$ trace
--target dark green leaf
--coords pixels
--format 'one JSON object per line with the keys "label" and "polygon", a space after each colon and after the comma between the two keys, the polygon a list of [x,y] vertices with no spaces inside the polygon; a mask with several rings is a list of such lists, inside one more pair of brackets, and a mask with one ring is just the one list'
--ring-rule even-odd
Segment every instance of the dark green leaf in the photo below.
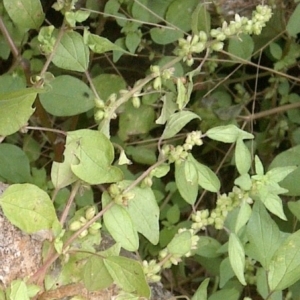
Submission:
{"label": "dark green leaf", "polygon": [[14,183],[18,183],[31,182],[30,165],[28,158],[24,152],[18,147],[14,145],[5,143],[0,143],[0,166],[1,164],[0,172],[0,176],[10,182]]}

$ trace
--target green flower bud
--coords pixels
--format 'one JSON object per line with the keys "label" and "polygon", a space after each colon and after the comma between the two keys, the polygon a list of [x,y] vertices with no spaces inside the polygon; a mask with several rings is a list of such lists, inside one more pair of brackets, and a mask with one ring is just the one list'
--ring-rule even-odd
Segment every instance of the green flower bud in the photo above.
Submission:
{"label": "green flower bud", "polygon": [[101,109],[102,109],[106,106],[105,105],[104,101],[98,98],[96,98],[94,99],[95,105],[95,107]]}
{"label": "green flower bud", "polygon": [[98,222],[96,222],[92,224],[88,229],[89,234],[94,235],[95,235],[100,231],[98,230],[102,227],[100,223]]}
{"label": "green flower bud", "polygon": [[224,43],[222,42],[216,42],[211,45],[211,49],[214,51],[221,51],[223,49],[224,45]]}
{"label": "green flower bud", "polygon": [[94,115],[94,118],[96,122],[99,121],[101,121],[105,116],[105,112],[101,110],[97,110]]}
{"label": "green flower bud", "polygon": [[85,214],[85,218],[88,220],[90,220],[94,217],[96,212],[96,208],[93,206],[91,207],[90,207],[86,210]]}
{"label": "green flower bud", "polygon": [[82,223],[78,221],[76,221],[72,222],[69,226],[69,230],[71,231],[75,231],[79,230],[82,226]]}
{"label": "green flower bud", "polygon": [[135,108],[139,108],[141,104],[141,102],[140,98],[135,96],[136,97],[134,97],[131,99],[132,103]]}
{"label": "green flower bud", "polygon": [[162,85],[162,81],[160,77],[156,77],[153,82],[153,88],[156,90],[160,90]]}
{"label": "green flower bud", "polygon": [[87,236],[89,232],[88,231],[86,228],[85,230],[80,233],[79,238],[81,239]]}

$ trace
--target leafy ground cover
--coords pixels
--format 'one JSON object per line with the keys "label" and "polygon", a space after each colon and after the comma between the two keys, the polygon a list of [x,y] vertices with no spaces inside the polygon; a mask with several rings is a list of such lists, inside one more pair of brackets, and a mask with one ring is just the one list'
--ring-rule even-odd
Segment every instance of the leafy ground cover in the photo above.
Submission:
{"label": "leafy ground cover", "polygon": [[[137,0],[75,1],[4,0],[0,5],[0,59],[2,74],[0,78],[0,180],[10,185],[0,197],[0,204],[6,219],[27,234],[43,233],[43,265],[27,278],[17,278],[2,288],[0,299],[33,299],[42,294],[45,300],[52,291],[62,291],[71,284],[78,284],[90,292],[101,291],[115,283],[118,289],[116,299],[150,299],[149,282],[161,282],[180,299],[205,300],[230,299],[298,299],[300,287],[300,237],[298,221],[300,217],[299,159],[300,143],[299,60],[300,4],[296,1],[271,0],[267,2],[229,1],[168,0],[160,1]],[[116,243],[104,251],[99,248],[104,235],[110,235]],[[121,248],[136,254],[137,260],[120,255]],[[51,272],[52,266],[59,263],[62,267],[58,273]],[[75,300],[83,296],[73,295]]]}

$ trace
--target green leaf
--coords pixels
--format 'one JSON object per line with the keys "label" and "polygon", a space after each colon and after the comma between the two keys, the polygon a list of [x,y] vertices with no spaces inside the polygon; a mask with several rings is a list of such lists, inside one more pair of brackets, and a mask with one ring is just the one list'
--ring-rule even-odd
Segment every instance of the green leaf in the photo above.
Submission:
{"label": "green leaf", "polygon": [[10,75],[12,74],[5,74],[1,76],[0,77],[0,94],[15,92],[26,88],[26,83],[23,77],[19,76],[16,76],[16,74]]}
{"label": "green leaf", "polygon": [[119,90],[126,89],[126,83],[123,78],[117,75],[113,74],[100,74],[92,79],[93,83],[100,98],[104,100],[104,101],[108,99],[110,95],[114,93],[118,94]]}
{"label": "green leaf", "polygon": [[199,241],[198,242],[197,249],[195,253],[198,255],[209,258],[215,258],[221,256],[222,254],[218,252],[222,245],[215,239],[208,236],[201,236]]}
{"label": "green leaf", "polygon": [[300,195],[300,187],[299,183],[300,173],[300,145],[298,145],[280,153],[280,154],[276,156],[269,167],[269,171],[270,170],[277,167],[298,166],[296,170],[289,174],[285,179],[280,182],[280,186],[288,190],[288,193],[285,195],[296,196]]}
{"label": "green leaf", "polygon": [[245,34],[241,34],[237,36],[239,37],[229,39],[228,50],[229,53],[234,55],[235,57],[232,56],[231,59],[234,61],[238,59],[236,57],[238,57],[244,60],[248,60],[250,59],[254,49],[254,43],[251,37],[251,36]]}
{"label": "green leaf", "polygon": [[190,231],[184,231],[180,233],[178,233],[176,234],[171,241],[167,246],[167,248],[170,254],[174,254],[176,255],[183,256],[188,253],[191,249],[192,243],[192,235]]}
{"label": "green leaf", "polygon": [[164,18],[166,10],[167,10],[168,6],[172,1],[173,0],[162,0],[153,2],[152,0],[139,0],[134,2],[131,8],[131,12],[133,17],[134,18],[141,21],[149,23],[156,23],[161,22],[162,18]]}
{"label": "green leaf", "polygon": [[204,3],[199,3],[196,8],[193,12],[191,18],[191,27],[193,34],[199,34],[200,31],[203,31],[207,33],[211,32],[210,31],[211,25],[211,18],[209,13],[207,9],[207,5]]}
{"label": "green leaf", "polygon": [[99,54],[114,50],[119,51],[126,53],[130,53],[121,47],[111,42],[106,38],[102,37],[98,35],[92,34],[85,30],[84,35],[84,41],[87,46],[95,53]]}
{"label": "green leaf", "polygon": [[102,257],[91,255],[86,262],[84,266],[83,275],[83,282],[86,288],[90,291],[94,291],[103,289],[108,287],[113,283],[113,279],[106,268]]}
{"label": "green leaf", "polygon": [[248,148],[245,144],[242,139],[238,138],[236,142],[235,153],[235,163],[238,171],[241,175],[246,174],[247,174],[251,166],[251,154]]}
{"label": "green leaf", "polygon": [[42,93],[40,96],[41,103],[47,112],[55,116],[72,116],[80,114],[89,110],[94,107],[94,96],[90,88],[82,81],[74,77],[67,75],[62,75],[55,78],[51,83],[51,89],[46,93]]}
{"label": "green leaf", "polygon": [[[126,209],[116,204],[109,209],[109,210],[105,212],[103,217],[104,223],[110,234],[111,234],[115,241],[120,243],[123,248],[129,251],[136,251],[139,246],[139,241],[138,237],[137,230],[134,225],[130,216]],[[109,203],[110,199],[109,195],[105,192],[102,196],[102,202],[104,207]]]}
{"label": "green leaf", "polygon": [[238,234],[238,233],[243,226],[247,223],[250,217],[252,212],[251,207],[247,202],[243,201],[240,207],[237,218],[235,226],[235,233]]}
{"label": "green leaf", "polygon": [[289,201],[287,204],[289,209],[298,220],[300,220],[300,200],[296,201]]}
{"label": "green leaf", "polygon": [[234,125],[227,125],[225,126],[219,126],[209,129],[206,133],[207,136],[211,139],[219,141],[226,143],[232,143],[236,142],[238,138],[243,139],[253,139],[254,137],[253,135],[240,129]]}
{"label": "green leaf", "polygon": [[196,168],[193,163],[187,160],[179,164],[175,164],[175,179],[178,190],[180,194],[186,202],[192,205],[194,204],[197,198],[198,192],[198,173]]}
{"label": "green leaf", "polygon": [[71,165],[74,165],[79,163],[79,161],[75,153],[77,153],[76,152],[78,148],[78,144],[74,140],[72,136],[73,135],[68,134],[67,136],[64,153],[63,152],[64,157],[64,161],[62,163],[54,162],[53,161],[51,172],[51,180],[53,184],[56,189],[60,189],[67,186],[80,179],[72,172]]}
{"label": "green leaf", "polygon": [[131,53],[135,53],[136,50],[139,45],[140,45],[141,41],[141,34],[138,32],[130,32],[126,34],[125,40],[125,44],[128,49],[130,52]]}
{"label": "green leaf", "polygon": [[151,243],[156,245],[159,240],[159,208],[154,194],[151,188],[143,188],[135,187],[130,191],[134,194],[134,198],[129,201],[127,209],[133,223],[139,232],[147,238]]}
{"label": "green leaf", "polygon": [[292,285],[300,279],[299,266],[300,268],[300,231],[298,230],[287,238],[276,251],[270,263],[269,267],[268,280],[269,286],[271,291],[277,291],[285,289]]}
{"label": "green leaf", "polygon": [[166,45],[172,43],[176,41],[180,38],[183,37],[183,33],[174,29],[162,28],[160,27],[150,28],[150,35],[152,40],[157,44],[162,45]]}
{"label": "green leaf", "polygon": [[134,161],[141,164],[152,165],[157,161],[156,152],[155,154],[155,149],[153,149],[141,146],[140,147],[138,146],[134,147],[132,146],[128,146],[126,149],[126,154],[130,155]]}
{"label": "green leaf", "polygon": [[73,71],[84,72],[87,70],[89,63],[89,51],[88,46],[84,44],[83,37],[79,33],[72,31],[65,33],[62,38],[55,52],[52,62],[58,67],[64,69]]}
{"label": "green leaf", "polygon": [[234,273],[230,263],[230,261],[228,257],[224,258],[226,259],[223,259],[220,265],[220,288],[223,288],[228,281],[235,276],[235,273]]}
{"label": "green leaf", "polygon": [[232,287],[234,288],[225,288],[212,294],[208,299],[209,300],[221,300],[225,299],[236,300],[240,299],[241,292],[236,288]]}
{"label": "green leaf", "polygon": [[296,37],[297,35],[300,31],[299,25],[300,11],[300,5],[299,3],[290,17],[286,27],[287,32],[293,37]]}
{"label": "green leaf", "polygon": [[195,293],[191,299],[192,300],[207,300],[207,289],[210,279],[208,278],[206,278],[200,285]]}
{"label": "green leaf", "polygon": [[155,122],[157,124],[165,124],[166,122],[170,117],[177,109],[177,105],[175,101],[174,100],[175,97],[173,92],[168,92],[170,93],[165,93],[161,98],[160,100],[163,102],[163,106],[161,111],[161,115],[159,117]]}
{"label": "green leaf", "polygon": [[155,117],[155,113],[153,107],[145,105],[141,105],[138,109],[134,107],[131,102],[126,103],[124,112],[120,115],[119,124],[119,129],[118,134],[121,139],[124,140],[128,139],[131,135],[143,134],[147,133],[152,129]]}
{"label": "green leaf", "polygon": [[184,2],[181,0],[174,0],[169,6],[165,17],[167,22],[172,24],[178,28],[186,32],[191,30],[191,15],[194,10],[199,2],[198,0],[185,0]]}
{"label": "green leaf", "polygon": [[282,181],[285,178],[291,173],[298,168],[295,166],[288,166],[286,167],[281,167],[273,168],[266,173],[266,177],[269,178],[267,179],[273,181],[277,183]]}
{"label": "green leaf", "polygon": [[269,50],[271,55],[272,55],[274,59],[279,60],[282,58],[283,50],[281,46],[277,43],[276,42],[272,42],[269,46]]}
{"label": "green leaf", "polygon": [[254,253],[254,259],[258,260],[263,267],[263,268],[267,270],[273,255],[281,243],[282,239],[279,229],[276,223],[275,223],[267,212],[263,204],[258,201],[256,201],[253,207],[252,214],[247,225],[247,236],[249,240],[251,248],[252,253]]}
{"label": "green leaf", "polygon": [[273,194],[266,186],[259,186],[257,191],[260,199],[267,209],[274,214],[283,220],[287,220],[283,210],[282,200],[280,198],[277,194]]}
{"label": "green leaf", "polygon": [[30,165],[28,158],[22,149],[12,144],[2,143],[0,145],[0,166],[1,164],[0,173],[1,177],[9,182],[16,183],[31,182]]}
{"label": "green leaf", "polygon": [[25,282],[19,279],[14,281],[13,281],[11,285],[10,298],[10,299],[15,300],[30,300],[28,294],[27,286],[26,286]]}
{"label": "green leaf", "polygon": [[80,179],[90,184],[99,184],[120,181],[123,177],[122,171],[118,168],[111,165],[114,158],[114,149],[109,139],[101,132],[87,129],[83,129],[67,133],[73,144],[77,144],[75,151],[72,155],[75,155],[79,162],[71,164],[71,170]]}
{"label": "green leaf", "polygon": [[234,184],[237,185],[241,188],[246,191],[249,191],[251,189],[252,185],[252,181],[249,174],[244,174],[235,179]]}
{"label": "green leaf", "polygon": [[0,202],[3,212],[10,222],[25,232],[30,234],[45,229],[50,229],[58,222],[55,210],[52,202],[47,193],[36,186],[31,184],[15,184],[8,187],[4,192],[0,198]]}
{"label": "green leaf", "polygon": [[39,29],[45,18],[40,0],[3,0],[4,6],[8,14],[15,24],[21,28],[27,29]]}
{"label": "green leaf", "polygon": [[200,117],[196,114],[192,112],[188,111],[181,111],[171,115],[167,122],[167,124],[162,135],[162,138],[165,139],[170,138],[176,135],[187,123],[196,118],[200,119]]}
{"label": "green leaf", "polygon": [[231,266],[234,272],[241,284],[246,285],[245,276],[244,278],[245,258],[245,254],[243,246],[238,238],[235,233],[230,233],[229,239],[228,250],[229,258]]}
{"label": "green leaf", "polygon": [[6,136],[12,134],[16,132],[25,125],[32,114],[33,114],[34,110],[32,107],[37,95],[38,89],[28,88],[16,92],[1,94],[0,97],[0,112],[1,110],[0,119],[0,136]]}
{"label": "green leaf", "polygon": [[191,154],[189,154],[189,158],[196,168],[198,173],[198,183],[202,188],[212,192],[218,192],[220,189],[220,182],[217,176],[211,169],[195,160]]}
{"label": "green leaf", "polygon": [[119,287],[123,290],[127,292],[131,292],[137,293],[138,296],[148,298],[150,297],[150,289],[146,281],[142,266],[138,261],[124,257],[118,256],[112,256],[104,259],[104,263],[107,269],[111,276]]}
{"label": "green leaf", "polygon": [[264,175],[264,168],[261,161],[257,155],[255,155],[255,168],[256,174],[261,176]]}

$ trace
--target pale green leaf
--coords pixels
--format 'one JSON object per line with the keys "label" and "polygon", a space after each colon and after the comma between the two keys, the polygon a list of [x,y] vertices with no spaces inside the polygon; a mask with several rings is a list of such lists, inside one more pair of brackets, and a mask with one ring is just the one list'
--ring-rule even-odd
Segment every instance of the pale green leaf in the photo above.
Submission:
{"label": "pale green leaf", "polygon": [[4,143],[0,143],[0,175],[4,179],[5,179],[9,182],[15,183],[19,183],[30,182],[31,180],[30,167],[30,163],[28,158],[24,151],[18,147],[12,144]]}
{"label": "pale green leaf", "polygon": [[291,173],[298,168],[295,166],[287,166],[285,167],[279,167],[270,169],[266,174],[266,178],[267,176],[268,180],[270,180],[278,183],[279,182],[283,180],[285,178]]}
{"label": "pale green leaf", "polygon": [[28,294],[27,286],[26,286],[25,282],[19,279],[14,281],[13,281],[11,285],[10,298],[10,299],[15,300],[30,300]]}
{"label": "pale green leaf", "polygon": [[177,105],[175,101],[174,100],[175,97],[173,92],[170,92],[163,95],[160,100],[163,102],[163,106],[161,110],[161,113],[159,117],[156,121],[156,124],[165,124],[166,122],[170,117],[177,109]]}
{"label": "pale green leaf", "polygon": [[264,175],[264,168],[261,161],[257,155],[255,155],[255,168],[256,174],[262,176],[260,175]]}
{"label": "pale green leaf", "polygon": [[73,154],[78,159],[78,163],[71,164],[71,169],[76,176],[81,179],[90,184],[98,184],[119,181],[123,178],[123,172],[118,168],[111,165],[114,158],[114,149],[112,144],[108,138],[101,132],[87,129],[83,129],[72,132],[69,132],[68,135],[73,142],[78,145]]}
{"label": "pale green leaf", "polygon": [[32,107],[37,95],[38,89],[29,88],[10,93],[0,94],[0,112],[1,110],[0,119],[0,136],[6,136],[12,134],[16,132],[25,125],[32,114],[33,114],[34,110]]}
{"label": "pale green leaf", "polygon": [[300,13],[300,4],[297,5],[297,6],[290,17],[286,27],[286,29],[289,34],[290,35],[294,37],[298,36],[297,35],[300,31],[299,23]]}
{"label": "pale green leaf", "polygon": [[234,184],[239,186],[241,188],[246,191],[249,191],[251,189],[252,185],[252,181],[249,174],[247,173],[248,174],[244,174],[235,179]]}
{"label": "pale green leaf", "polygon": [[300,200],[296,201],[289,201],[287,204],[289,209],[298,220],[300,220]]}
{"label": "pale green leaf", "polygon": [[127,209],[133,223],[139,232],[147,238],[151,243],[156,245],[159,240],[159,208],[154,194],[151,188],[143,188],[135,187],[130,191],[134,194],[134,198],[129,201]]}
{"label": "pale green leaf", "polygon": [[231,287],[233,288],[225,288],[214,293],[207,299],[210,300],[223,300],[228,299],[232,300],[236,300],[240,299],[241,292],[237,289],[239,288]]}
{"label": "pale green leaf", "polygon": [[135,53],[136,50],[139,45],[140,45],[141,41],[141,34],[139,32],[135,31],[136,32],[131,32],[127,33],[126,37],[125,38],[125,44],[127,48],[130,52],[131,53]]}
{"label": "pale green leaf", "polygon": [[103,289],[108,287],[113,283],[113,279],[110,275],[106,268],[102,257],[100,256],[91,255],[86,262],[84,266],[83,275],[83,282],[85,287],[90,291],[94,291]]}
{"label": "pale green leaf", "polygon": [[249,240],[251,247],[252,251],[255,255],[255,259],[259,261],[262,266],[267,270],[273,255],[281,243],[281,235],[278,227],[267,212],[263,204],[258,201],[256,201],[253,208],[252,214],[247,225],[247,236]]}
{"label": "pale green leaf", "polygon": [[104,259],[104,263],[107,269],[111,276],[119,287],[123,290],[127,292],[136,293],[138,296],[148,298],[150,297],[150,289],[146,281],[142,266],[138,261],[129,258],[118,256],[112,256]]}
{"label": "pale green leaf", "polygon": [[[109,210],[105,212],[103,218],[105,226],[116,242],[119,242],[121,246],[125,249],[129,251],[136,251],[139,245],[139,241],[136,227],[134,225],[129,214],[126,209],[116,204],[109,209]],[[109,195],[107,193],[103,193],[102,198],[102,202],[105,207],[109,203],[110,199]]]}
{"label": "pale green leaf", "polygon": [[126,53],[130,53],[121,47],[113,43],[106,38],[102,37],[98,35],[92,34],[85,31],[84,36],[84,41],[92,51],[99,54],[110,51],[117,50],[115,51],[120,51]]}
{"label": "pale green leaf", "polygon": [[80,179],[72,172],[71,165],[74,165],[79,163],[79,161],[75,153],[77,152],[78,146],[77,142],[71,137],[73,136],[69,134],[67,136],[64,153],[63,152],[64,157],[64,161],[60,163],[58,162],[54,162],[52,163],[51,174],[51,180],[56,189],[60,189],[67,186]]}
{"label": "pale green leaf", "polygon": [[202,188],[212,192],[218,192],[220,189],[220,182],[217,176],[211,169],[195,160],[192,156],[193,155],[189,154],[189,160],[193,163],[197,170],[198,176],[198,183]]}
{"label": "pale green leaf", "polygon": [[167,246],[167,248],[170,254],[174,254],[176,255],[183,256],[188,253],[191,249],[192,243],[192,235],[190,231],[184,231],[180,233],[178,233],[176,234],[171,241]]}
{"label": "pale green leaf", "polygon": [[31,184],[15,184],[8,187],[4,192],[0,198],[0,202],[3,212],[10,222],[26,233],[33,233],[45,229],[50,229],[58,222],[55,210],[52,202],[47,193],[36,186]]}
{"label": "pale green leaf", "polygon": [[21,28],[27,29],[38,29],[43,22],[45,17],[42,6],[40,0],[3,0],[4,6],[8,14],[15,24]]}
{"label": "pale green leaf", "polygon": [[210,280],[211,279],[207,278],[203,281],[202,281],[200,285],[191,299],[192,300],[207,300],[207,288]]}
{"label": "pale green leaf", "polygon": [[165,139],[170,138],[177,134],[187,123],[196,118],[200,119],[200,117],[196,114],[192,112],[188,111],[181,111],[171,115],[167,122],[167,124],[162,135],[162,138]]}
{"label": "pale green leaf", "polygon": [[241,175],[246,174],[247,174],[251,166],[251,154],[248,148],[245,144],[242,139],[238,138],[236,142],[235,153],[235,161],[236,167],[238,171]]}
{"label": "pale green leaf", "polygon": [[243,139],[253,139],[253,135],[240,129],[234,125],[228,125],[224,126],[219,126],[209,129],[206,133],[207,136],[211,139],[219,141],[226,143],[232,143],[236,142],[238,138]]}
{"label": "pale green leaf", "polygon": [[287,196],[288,195],[292,196],[296,196],[300,195],[300,187],[299,183],[300,173],[300,145],[291,148],[287,150],[282,152],[278,155],[274,159],[269,167],[269,170],[279,167],[296,166],[298,166],[297,169],[290,174],[284,179],[280,182],[280,186],[288,190]]}
{"label": "pale green leaf", "polygon": [[276,251],[271,261],[269,266],[268,281],[271,292],[272,291],[285,289],[293,284],[300,279],[300,274],[299,270],[300,266],[300,231],[298,230],[287,238]]}
{"label": "pale green leaf", "polygon": [[287,220],[283,210],[282,200],[280,198],[277,194],[273,194],[272,191],[269,190],[268,187],[262,186],[260,186],[257,191],[260,199],[267,209],[274,214],[283,220]]}
{"label": "pale green leaf", "polygon": [[251,207],[247,202],[243,201],[240,207],[237,218],[235,226],[235,233],[238,234],[238,233],[243,226],[247,223],[250,217],[252,212]]}
{"label": "pale green leaf", "polygon": [[187,160],[179,164],[175,164],[175,179],[178,190],[180,194],[186,202],[192,205],[194,204],[197,198],[198,192],[198,173],[196,168],[193,163]]}
{"label": "pale green leaf", "polygon": [[244,278],[245,259],[245,255],[244,248],[237,236],[233,233],[230,233],[229,239],[228,250],[229,258],[231,266],[234,272],[241,284],[246,285],[245,276]]}
{"label": "pale green leaf", "polygon": [[94,107],[94,96],[90,88],[82,81],[74,77],[67,75],[62,75],[55,78],[51,83],[51,89],[46,93],[42,93],[40,96],[41,103],[47,112],[55,116],[72,116],[80,114],[89,110]]}
{"label": "pale green leaf", "polygon": [[55,52],[52,62],[58,67],[64,69],[73,71],[84,72],[87,70],[89,63],[89,51],[88,46],[84,44],[83,37],[79,33],[72,31],[65,33],[62,38]]}

